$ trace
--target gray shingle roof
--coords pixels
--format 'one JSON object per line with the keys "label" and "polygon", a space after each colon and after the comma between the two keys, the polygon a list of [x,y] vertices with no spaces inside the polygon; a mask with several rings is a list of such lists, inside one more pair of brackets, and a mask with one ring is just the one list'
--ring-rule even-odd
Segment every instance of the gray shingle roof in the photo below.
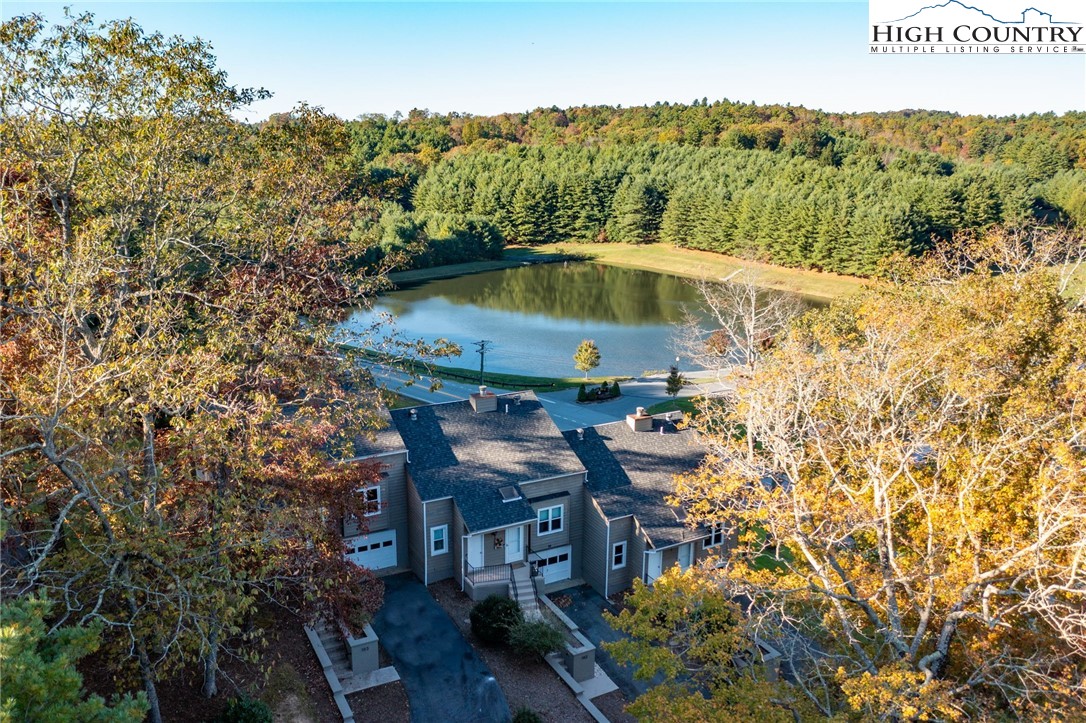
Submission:
{"label": "gray shingle roof", "polygon": [[705,531],[694,531],[678,520],[672,508],[663,499],[673,491],[673,475],[694,470],[703,459],[705,452],[692,429],[680,430],[661,415],[653,419],[653,431],[635,432],[623,421],[584,429],[584,440],[578,440],[576,431],[564,432],[566,439],[588,471],[587,487],[610,520],[634,514],[655,548],[663,547],[704,535]]}
{"label": "gray shingle roof", "polygon": [[476,413],[468,401],[416,407],[416,419],[412,420],[408,409],[393,410],[392,418],[410,453],[410,474],[423,500],[453,497],[469,530],[478,531],[534,520],[535,513],[525,500],[503,502],[499,489],[504,486],[583,471],[584,467],[568,446],[543,406],[532,392],[520,392],[521,404],[515,404],[514,395],[500,395],[497,412]]}
{"label": "gray shingle roof", "polygon": [[351,452],[346,457],[351,458],[358,458],[405,450],[406,447],[387,409],[382,409],[380,413],[382,427],[377,429],[370,428],[371,435],[356,437],[351,443]]}

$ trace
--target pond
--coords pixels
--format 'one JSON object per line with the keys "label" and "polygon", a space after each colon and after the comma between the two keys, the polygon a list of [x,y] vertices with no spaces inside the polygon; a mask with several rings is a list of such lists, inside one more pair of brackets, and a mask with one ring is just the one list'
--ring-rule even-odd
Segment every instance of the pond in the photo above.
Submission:
{"label": "pond", "polygon": [[[670,275],[587,262],[570,262],[532,265],[407,285],[378,298],[372,311],[357,309],[344,324],[348,329],[361,330],[374,321],[376,313],[394,314],[398,331],[405,337],[431,340],[442,337],[458,343],[464,350],[462,357],[441,363],[477,369],[479,359],[472,342],[485,339],[492,341],[486,356],[487,371],[543,376],[578,376],[572,357],[581,339],[594,339],[601,352],[601,365],[591,373],[595,376],[636,376],[647,370],[665,370],[677,358],[672,338],[687,309],[697,313],[699,296],[687,280]],[[689,368],[689,360],[680,360],[680,367]]]}

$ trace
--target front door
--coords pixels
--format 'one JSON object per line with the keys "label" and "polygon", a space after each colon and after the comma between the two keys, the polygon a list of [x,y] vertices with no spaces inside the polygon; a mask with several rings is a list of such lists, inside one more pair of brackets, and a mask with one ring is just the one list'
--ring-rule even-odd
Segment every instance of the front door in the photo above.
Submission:
{"label": "front door", "polygon": [[693,559],[693,543],[688,543],[678,547],[678,562],[681,570],[685,571],[691,566]]}
{"label": "front door", "polygon": [[647,582],[650,584],[662,574],[662,561],[663,563],[662,553],[658,551],[647,552],[647,561],[646,572]]}
{"label": "front door", "polygon": [[470,535],[468,538],[467,551],[467,562],[474,568],[480,568],[484,567],[484,558],[483,535]]}
{"label": "front door", "polygon": [[505,559],[506,563],[522,562],[523,558],[523,528],[519,526],[508,528],[505,535]]}

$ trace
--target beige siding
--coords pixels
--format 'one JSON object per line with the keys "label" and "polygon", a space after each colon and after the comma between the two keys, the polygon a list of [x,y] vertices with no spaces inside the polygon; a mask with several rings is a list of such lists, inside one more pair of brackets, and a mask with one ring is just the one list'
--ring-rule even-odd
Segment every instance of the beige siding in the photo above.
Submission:
{"label": "beige siding", "polygon": [[607,524],[604,513],[585,489],[584,496],[583,559],[582,576],[599,594],[604,595],[604,573],[606,561],[606,552]]}
{"label": "beige siding", "polygon": [[[565,517],[562,532],[539,536],[537,523],[529,524],[528,546],[532,551],[538,553],[545,550],[566,545],[571,545],[571,573],[574,578],[582,576],[584,510],[583,473],[579,473],[548,480],[520,485],[522,491],[535,510],[559,504],[564,505],[563,513]],[[564,497],[537,501],[541,498],[565,492],[569,495]]]}
{"label": "beige siding", "polygon": [[423,526],[423,506],[419,495],[408,473],[406,482],[409,519],[409,526],[408,539],[404,541],[409,548],[409,561],[412,572],[421,580],[425,580],[425,574],[424,570],[426,550],[426,533]]}
{"label": "beige siding", "polygon": [[[485,533],[483,543],[484,566],[500,565],[505,563],[505,548],[495,546],[495,533]],[[504,532],[496,533],[504,540]]]}
{"label": "beige siding", "polygon": [[[343,537],[351,537],[366,533],[394,529],[396,533],[397,560],[395,569],[406,569],[409,564],[409,505],[406,476],[406,452],[400,452],[375,458],[382,464],[381,479],[378,484],[380,488],[381,509],[378,513],[366,516],[362,521],[350,518],[343,521]],[[391,568],[382,571],[386,573],[395,571]]]}
{"label": "beige siding", "polygon": [[[445,499],[426,502],[426,528],[423,541],[423,552],[426,556],[428,561],[428,583],[433,583],[440,580],[455,576],[459,579],[459,572],[457,552],[459,545],[459,528],[456,523],[455,507],[451,499]],[[443,554],[431,555],[430,536],[430,529],[443,525],[448,525],[449,551]]]}
{"label": "beige siding", "polygon": [[[452,543],[448,569],[448,573],[444,577],[452,576],[463,586],[464,560],[467,552],[463,547],[463,537],[466,533],[466,527],[458,509],[452,502],[452,500],[448,500],[446,504],[451,508],[451,523],[449,529]],[[435,581],[432,576],[431,582]]]}
{"label": "beige siding", "polygon": [[[644,579],[645,565],[645,551],[647,547],[645,535],[635,520],[633,526],[630,542],[630,556],[631,568],[629,572],[630,582],[631,586],[634,578],[639,578]],[[612,595],[617,591],[611,590]]]}
{"label": "beige siding", "polygon": [[[633,554],[634,550],[634,526],[632,517],[625,517],[611,521],[610,547],[607,549],[606,568],[609,578],[607,588],[609,594],[613,594],[629,587],[632,583],[631,575],[634,568]],[[613,569],[613,551],[615,543],[626,541],[626,564],[624,568]]]}
{"label": "beige siding", "polygon": [[406,452],[375,458],[369,458],[359,461],[363,463],[376,461],[381,464],[381,478],[377,485],[380,489],[381,508],[376,513],[366,515],[361,525],[357,519],[349,518],[343,521],[343,537],[351,537],[370,532],[376,532],[395,527],[399,524],[406,524],[405,470]]}

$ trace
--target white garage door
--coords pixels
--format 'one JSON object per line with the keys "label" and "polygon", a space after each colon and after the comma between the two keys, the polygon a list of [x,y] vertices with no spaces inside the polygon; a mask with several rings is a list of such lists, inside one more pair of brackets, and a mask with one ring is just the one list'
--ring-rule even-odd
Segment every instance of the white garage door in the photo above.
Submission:
{"label": "white garage door", "polygon": [[570,579],[572,567],[571,562],[571,546],[565,546],[538,553],[533,553],[531,559],[538,567],[545,584]]}
{"label": "white garage door", "polygon": [[348,549],[346,555],[347,559],[361,566],[374,570],[396,566],[397,557],[396,546],[396,530],[387,530],[345,540]]}

